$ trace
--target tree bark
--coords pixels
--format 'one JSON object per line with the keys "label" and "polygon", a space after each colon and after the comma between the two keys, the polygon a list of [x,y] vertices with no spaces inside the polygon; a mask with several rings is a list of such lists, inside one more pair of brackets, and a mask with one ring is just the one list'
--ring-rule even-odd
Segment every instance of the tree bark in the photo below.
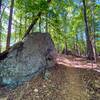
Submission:
{"label": "tree bark", "polygon": [[46,14],[46,32],[48,32],[48,14]]}
{"label": "tree bark", "polygon": [[[91,6],[91,10],[92,22],[92,26],[91,31],[93,34],[93,36],[92,41],[94,54],[95,60],[96,62],[96,55],[97,57],[96,51],[96,47],[95,34],[95,20],[94,15],[95,17],[94,12],[95,7],[94,9],[95,6],[94,5]],[[95,0],[91,0],[92,3],[96,1]]]}
{"label": "tree bark", "polygon": [[1,12],[2,0],[0,0],[0,52],[1,54],[2,44],[1,37],[2,31],[2,27],[1,16]]}
{"label": "tree bark", "polygon": [[39,26],[39,31],[41,34],[41,17],[40,15]]}
{"label": "tree bark", "polygon": [[94,48],[90,39],[90,37],[88,25],[87,16],[86,9],[86,5],[85,0],[83,0],[84,13],[84,17],[85,27],[86,38],[87,44],[87,58],[91,60],[94,60],[95,58],[94,49],[93,51]]}
{"label": "tree bark", "polygon": [[79,41],[78,36],[78,34],[76,34],[76,55],[79,56],[80,56],[80,50],[78,42]]}
{"label": "tree bark", "polygon": [[21,40],[22,36],[22,15],[20,18],[20,22],[19,29],[20,27],[19,36],[19,42]]}
{"label": "tree bark", "polygon": [[81,49],[83,50],[80,51],[82,56],[87,56],[85,55],[86,53],[86,48],[85,50],[86,46],[85,44],[84,35],[82,31],[81,33],[81,37],[82,45]]}
{"label": "tree bark", "polygon": [[27,29],[27,18],[25,14],[25,33]]}
{"label": "tree bark", "polygon": [[67,43],[66,39],[65,41],[65,54],[67,54],[68,50]]}
{"label": "tree bark", "polygon": [[6,49],[9,49],[10,45],[11,32],[12,19],[13,11],[14,4],[14,0],[11,0],[10,13],[9,18],[8,29],[7,40],[6,45]]}
{"label": "tree bark", "polygon": [[15,34],[14,39],[15,37],[15,42],[16,44],[17,36],[17,22],[15,22]]}

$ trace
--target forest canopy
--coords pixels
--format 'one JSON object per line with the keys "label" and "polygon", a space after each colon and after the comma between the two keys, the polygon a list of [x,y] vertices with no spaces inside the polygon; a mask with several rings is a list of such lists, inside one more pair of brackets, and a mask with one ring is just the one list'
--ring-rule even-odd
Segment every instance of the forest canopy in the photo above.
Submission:
{"label": "forest canopy", "polygon": [[[0,0],[0,52],[5,51],[3,50],[7,49],[7,45],[10,46],[11,46],[17,42],[22,40],[22,39],[27,31],[27,30],[32,22],[32,21],[36,19],[36,21],[30,31],[30,33],[37,32],[49,32],[51,35],[56,47],[59,52],[61,52],[66,48],[71,51],[80,55],[86,55],[87,50],[85,49],[91,48],[89,49],[93,48],[92,44],[95,44],[94,45],[97,54],[100,54],[100,0]],[[86,44],[90,43],[89,44],[89,45]],[[37,15],[40,14],[39,16]],[[92,42],[90,41],[93,41],[93,43]]]}

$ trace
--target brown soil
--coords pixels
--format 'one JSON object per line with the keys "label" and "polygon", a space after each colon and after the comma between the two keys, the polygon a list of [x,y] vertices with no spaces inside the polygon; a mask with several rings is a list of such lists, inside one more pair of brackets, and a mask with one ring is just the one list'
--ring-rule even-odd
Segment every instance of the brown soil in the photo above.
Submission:
{"label": "brown soil", "polygon": [[[0,100],[100,100],[100,73],[91,69],[84,69],[83,66],[80,70],[80,68],[75,68],[67,66],[65,66],[60,64],[49,70],[49,75],[47,79],[43,79],[42,74],[34,78],[29,82],[26,82],[24,85],[20,86],[14,90],[12,90],[8,92],[5,93],[5,96],[1,97],[1,99]],[[66,59],[70,61],[72,58],[73,57]],[[80,61],[78,58],[74,58],[75,62],[78,59]],[[82,60],[84,61],[83,58]]]}

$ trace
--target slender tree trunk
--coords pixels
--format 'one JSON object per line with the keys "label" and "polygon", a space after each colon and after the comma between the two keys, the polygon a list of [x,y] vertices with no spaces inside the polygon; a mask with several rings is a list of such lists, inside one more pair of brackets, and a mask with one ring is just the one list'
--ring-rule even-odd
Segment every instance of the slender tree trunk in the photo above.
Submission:
{"label": "slender tree trunk", "polygon": [[[34,32],[35,26],[33,26],[32,29],[32,34]],[[34,17],[34,13],[32,16],[32,21]]]}
{"label": "slender tree trunk", "polygon": [[78,34],[76,34],[76,52],[77,56],[80,56],[80,50],[78,44],[79,39],[78,38]]}
{"label": "slender tree trunk", "polygon": [[9,49],[10,45],[11,32],[12,19],[13,11],[14,4],[14,0],[11,0],[10,13],[9,18],[8,29],[7,40],[6,45],[6,49]]}
{"label": "slender tree trunk", "polygon": [[65,41],[65,54],[67,54],[68,50],[67,43],[66,39]]}
{"label": "slender tree trunk", "polygon": [[75,56],[76,52],[76,37],[71,38],[73,39],[73,44],[72,51]]}
{"label": "slender tree trunk", "polygon": [[22,15],[20,18],[20,26],[19,37],[19,42],[21,40],[22,36]]}
{"label": "slender tree trunk", "polygon": [[1,37],[2,31],[2,27],[1,16],[1,12],[2,0],[0,0],[0,52],[1,54],[2,44]]}
{"label": "slender tree trunk", "polygon": [[[92,5],[91,7],[91,11],[92,21],[92,26],[91,30],[93,34],[92,42],[93,46],[93,50],[95,59],[96,62],[96,56],[97,56],[96,52],[96,48],[95,37],[95,20],[94,15],[95,17],[94,12],[94,7],[96,6]],[[96,2],[94,1],[96,0],[91,0],[92,3]]]}
{"label": "slender tree trunk", "polygon": [[48,14],[46,14],[46,32],[48,32]]}
{"label": "slender tree trunk", "polygon": [[39,12],[37,16],[32,22],[25,33],[24,37],[23,38],[27,36],[29,34],[33,27],[36,23],[39,18],[40,18],[41,14],[41,12]]}
{"label": "slender tree trunk", "polygon": [[41,17],[40,15],[39,26],[39,31],[41,34]]}
{"label": "slender tree trunk", "polygon": [[[2,7],[1,19],[2,19],[2,17],[6,8],[6,7],[5,5],[3,9]],[[0,1],[1,3],[2,1],[3,0]]]}
{"label": "slender tree trunk", "polygon": [[17,22],[15,22],[15,37],[14,35],[15,41],[14,41],[16,44],[17,36]]}
{"label": "slender tree trunk", "polygon": [[25,33],[27,29],[27,19],[25,14]]}
{"label": "slender tree trunk", "polygon": [[25,25],[25,33],[27,29],[27,19],[26,10],[27,4],[25,2],[25,9],[24,7],[25,11],[25,15],[24,19]]}
{"label": "slender tree trunk", "polygon": [[81,33],[81,39],[83,46],[82,44],[82,48],[81,55],[83,56],[87,56],[85,55],[86,53],[86,48],[85,50],[86,47],[84,39],[84,35],[85,34]]}
{"label": "slender tree trunk", "polygon": [[85,27],[86,38],[87,44],[87,55],[88,59],[93,60],[95,59],[95,56],[92,43],[90,39],[90,37],[88,25],[87,16],[86,9],[86,5],[85,0],[83,0],[84,13],[84,17]]}
{"label": "slender tree trunk", "polygon": [[[23,38],[27,36],[29,34],[33,27],[36,23],[42,14],[42,11],[40,11],[37,15],[32,21],[32,22],[25,33],[25,34]],[[47,0],[48,5],[51,1],[52,0]]]}

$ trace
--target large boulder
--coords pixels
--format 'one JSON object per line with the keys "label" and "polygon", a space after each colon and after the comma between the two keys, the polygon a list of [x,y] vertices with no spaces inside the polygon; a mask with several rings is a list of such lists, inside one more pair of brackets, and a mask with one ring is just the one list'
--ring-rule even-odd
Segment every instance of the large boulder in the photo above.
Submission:
{"label": "large boulder", "polygon": [[35,75],[39,73],[45,69],[45,67],[48,68],[48,67],[52,67],[54,64],[53,60],[47,58],[50,52],[54,52],[55,50],[53,42],[49,34],[50,33],[33,33],[29,35],[24,39],[24,40],[16,44],[10,49],[8,54],[6,58],[0,62],[0,78],[1,84],[4,84],[9,87],[14,87],[30,79]]}

